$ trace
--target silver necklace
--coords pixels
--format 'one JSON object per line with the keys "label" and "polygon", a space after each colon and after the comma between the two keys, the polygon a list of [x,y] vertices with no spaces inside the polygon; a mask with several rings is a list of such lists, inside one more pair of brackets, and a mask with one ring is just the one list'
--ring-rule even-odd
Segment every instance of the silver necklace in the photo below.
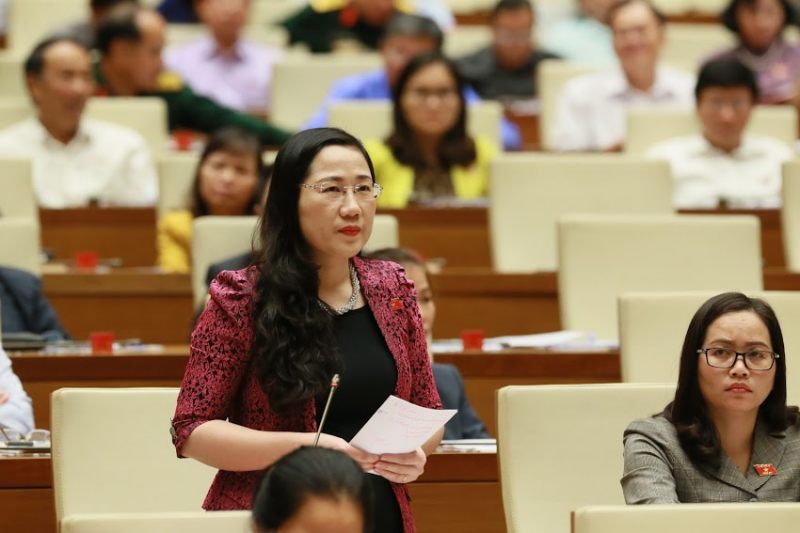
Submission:
{"label": "silver necklace", "polygon": [[353,291],[348,303],[343,306],[337,308],[333,308],[323,302],[318,298],[319,305],[325,310],[334,315],[342,315],[352,310],[360,295],[360,283],[357,276],[356,270],[352,261],[349,261],[349,269],[352,288],[353,286]]}

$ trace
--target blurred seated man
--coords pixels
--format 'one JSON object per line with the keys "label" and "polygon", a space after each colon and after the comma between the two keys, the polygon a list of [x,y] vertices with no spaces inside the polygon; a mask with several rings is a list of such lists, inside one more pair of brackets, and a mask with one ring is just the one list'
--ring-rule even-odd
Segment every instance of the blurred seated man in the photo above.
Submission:
{"label": "blurred seated man", "polygon": [[609,23],[613,32],[615,50],[622,68],[599,72],[575,78],[565,85],[559,99],[553,136],[554,149],[565,151],[619,151],[625,140],[627,108],[634,106],[662,106],[689,109],[693,103],[694,75],[658,65],[658,61],[665,37],[665,19],[648,0],[622,0],[609,10]]}
{"label": "blurred seated man", "polygon": [[491,16],[491,24],[493,36],[493,44],[457,61],[459,70],[466,82],[472,86],[483,99],[531,99],[537,95],[536,72],[541,60],[558,58],[554,54],[535,48],[533,32],[534,24],[534,11],[530,0],[500,0],[493,10]]}
{"label": "blurred seated man", "polygon": [[607,24],[608,10],[620,0],[577,0],[575,16],[558,21],[545,33],[543,44],[548,50],[568,60],[600,66],[611,66],[617,63],[612,42],[612,33]]}
{"label": "blurred seated man", "polygon": [[[5,430],[11,430],[18,435],[8,434],[13,439],[27,435],[34,427],[33,409],[31,399],[26,393],[18,377],[14,374],[11,361],[5,351],[0,346],[0,426]],[[0,440],[5,440],[1,433]]]}
{"label": "blurred seated man", "polygon": [[31,157],[33,165],[33,186],[38,205],[48,208],[67,208],[87,206],[95,202],[102,206],[139,206],[154,205],[158,195],[158,183],[155,168],[145,141],[137,132],[119,125],[82,117],[87,103],[93,91],[90,56],[88,50],[78,42],[64,38],[51,38],[37,45],[26,60],[24,66],[28,90],[36,107],[36,116],[0,130],[0,154]]}
{"label": "blurred seated man", "polygon": [[208,35],[190,42],[169,47],[163,56],[166,68],[178,74],[199,94],[237,111],[263,115],[267,112],[273,65],[283,54],[280,49],[252,42],[242,37],[242,32],[247,22],[252,0],[195,0],[195,6],[200,19],[208,29]]}
{"label": "blurred seated man", "polygon": [[42,293],[41,280],[31,273],[13,268],[0,266],[0,323],[3,333],[33,333],[41,336],[47,341],[58,341],[70,338],[60,323],[56,313]]}
{"label": "blurred seated man", "polygon": [[90,50],[94,48],[96,44],[96,29],[100,22],[111,9],[117,5],[124,3],[130,3],[137,4],[139,0],[91,0],[90,5],[91,15],[89,19],[77,21],[56,30],[53,35],[55,37],[61,37],[70,38],[81,43]]}
{"label": "blurred seated man", "polygon": [[126,4],[114,8],[100,24],[97,34],[97,47],[102,57],[95,70],[95,76],[98,87],[97,94],[103,96],[157,96],[164,100],[168,113],[168,126],[171,131],[178,129],[192,130],[209,134],[224,126],[237,126],[254,132],[264,145],[280,145],[289,137],[289,133],[255,118],[236,112],[194,92],[177,74],[163,71],[161,55],[165,40],[166,22],[155,10]]}
{"label": "blurred seated man", "polygon": [[674,206],[679,209],[715,209],[722,203],[734,208],[778,208],[781,204],[782,163],[793,157],[792,149],[775,138],[751,136],[744,133],[759,94],[756,75],[738,59],[718,59],[706,63],[700,71],[696,88],[696,112],[701,125],[701,134],[670,139],[653,146],[648,152],[647,157],[669,160],[674,182]]}
{"label": "blurred seated man", "polygon": [[[415,56],[426,52],[441,51],[444,37],[439,27],[430,19],[415,15],[399,14],[394,16],[387,26],[385,35],[381,43],[380,52],[385,66],[380,69],[348,76],[334,83],[324,102],[302,128],[307,129],[327,126],[329,109],[335,103],[351,100],[391,100],[393,89],[408,61]],[[501,123],[501,131],[504,148],[515,149],[521,147],[521,137],[518,128],[504,117]],[[463,94],[468,103],[480,101],[480,97],[473,89],[468,87]]]}

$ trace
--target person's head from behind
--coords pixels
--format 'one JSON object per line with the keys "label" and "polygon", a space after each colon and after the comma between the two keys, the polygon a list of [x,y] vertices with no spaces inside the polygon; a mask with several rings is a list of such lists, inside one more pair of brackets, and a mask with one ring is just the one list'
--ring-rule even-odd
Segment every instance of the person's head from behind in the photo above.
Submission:
{"label": "person's head from behind", "polygon": [[427,270],[423,261],[415,252],[404,248],[384,248],[369,253],[368,257],[372,259],[395,262],[404,268],[406,277],[414,283],[417,293],[417,299],[423,324],[427,335],[431,337],[435,321],[436,308]]}
{"label": "person's head from behind", "polygon": [[577,0],[580,12],[584,15],[593,18],[599,22],[606,24],[609,9],[620,0]]}
{"label": "person's head from behind", "polygon": [[647,0],[621,0],[613,5],[608,12],[608,24],[612,30],[614,50],[626,75],[645,73],[655,73],[659,56],[665,41],[665,28],[666,18]]}
{"label": "person's head from behind", "polygon": [[102,56],[103,66],[106,75],[114,77],[119,87],[128,95],[157,90],[159,76],[163,69],[161,54],[165,41],[166,23],[159,13],[151,9],[129,4],[122,4],[112,9],[99,25],[96,40],[98,49]]}
{"label": "person's head from behind", "polygon": [[219,45],[223,47],[232,47],[238,41],[242,31],[247,23],[251,4],[251,0],[195,0],[194,5],[199,20],[207,26],[211,34]]}
{"label": "person's head from behind", "polygon": [[529,61],[533,48],[534,11],[530,0],[500,0],[493,10],[491,16],[491,24],[493,35],[493,43],[496,59],[501,67],[508,70],[520,69]]}
{"label": "person's head from behind", "polygon": [[253,533],[364,533],[371,530],[373,496],[366,475],[358,464],[344,453],[326,448],[302,447],[284,457],[267,469],[256,489],[253,501]]}
{"label": "person's head from behind", "polygon": [[139,0],[91,0],[90,3],[92,25],[96,27],[105,16],[108,13],[116,6],[124,3],[135,4],[139,4]]}
{"label": "person's head from behind", "polygon": [[733,32],[737,34],[740,40],[745,47],[757,53],[763,53],[779,40],[784,28],[791,24],[798,24],[800,20],[797,8],[793,6],[786,0],[732,0],[721,16],[722,23]]}
{"label": "person's head from behind", "polygon": [[444,37],[442,31],[434,21],[426,17],[402,13],[398,13],[392,17],[386,28],[380,49],[390,85],[394,87],[401,73],[409,61],[414,57],[425,52],[440,51],[442,47]]}
{"label": "person's head from behind", "polygon": [[737,148],[741,143],[742,136],[758,98],[758,88],[756,76],[751,70],[737,59],[719,59],[709,61],[700,70],[695,88],[696,110],[701,126],[703,135],[712,146],[729,152]]}
{"label": "person's head from behind", "polygon": [[251,215],[257,213],[262,191],[259,183],[263,178],[263,164],[259,139],[248,131],[233,127],[217,130],[210,138],[200,158],[196,172],[192,194],[191,210],[195,216],[213,215],[223,216]]}
{"label": "person's head from behind", "polygon": [[359,19],[372,26],[379,27],[385,25],[396,11],[395,0],[351,0],[351,5],[355,8],[358,13]]}
{"label": "person's head from behind", "polygon": [[73,136],[77,130],[86,104],[94,89],[89,51],[81,44],[68,38],[52,38],[39,43],[32,51],[24,63],[24,69],[27,87],[33,101],[37,107],[39,119],[52,134],[64,142]]}

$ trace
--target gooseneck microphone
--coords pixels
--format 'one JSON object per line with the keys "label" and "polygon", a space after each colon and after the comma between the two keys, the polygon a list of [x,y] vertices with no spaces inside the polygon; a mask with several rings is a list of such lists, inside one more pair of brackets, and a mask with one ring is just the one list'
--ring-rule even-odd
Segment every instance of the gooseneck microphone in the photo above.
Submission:
{"label": "gooseneck microphone", "polygon": [[335,374],[332,379],[331,386],[327,401],[319,424],[314,441],[313,446],[316,447],[318,443],[332,400],[335,392],[338,388],[340,380],[339,374]]}

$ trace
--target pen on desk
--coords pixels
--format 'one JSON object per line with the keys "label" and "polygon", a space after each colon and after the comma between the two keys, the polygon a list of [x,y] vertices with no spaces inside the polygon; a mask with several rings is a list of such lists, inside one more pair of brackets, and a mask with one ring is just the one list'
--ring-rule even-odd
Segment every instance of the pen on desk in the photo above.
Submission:
{"label": "pen on desk", "polygon": [[317,446],[322,430],[324,424],[328,413],[329,408],[331,404],[333,396],[339,385],[340,379],[339,375],[335,374],[332,379],[330,391],[316,434],[313,445],[315,447]]}
{"label": "pen on desk", "polygon": [[0,427],[0,431],[6,440],[6,442],[11,442],[11,440],[7,433],[5,431],[1,425]]}

